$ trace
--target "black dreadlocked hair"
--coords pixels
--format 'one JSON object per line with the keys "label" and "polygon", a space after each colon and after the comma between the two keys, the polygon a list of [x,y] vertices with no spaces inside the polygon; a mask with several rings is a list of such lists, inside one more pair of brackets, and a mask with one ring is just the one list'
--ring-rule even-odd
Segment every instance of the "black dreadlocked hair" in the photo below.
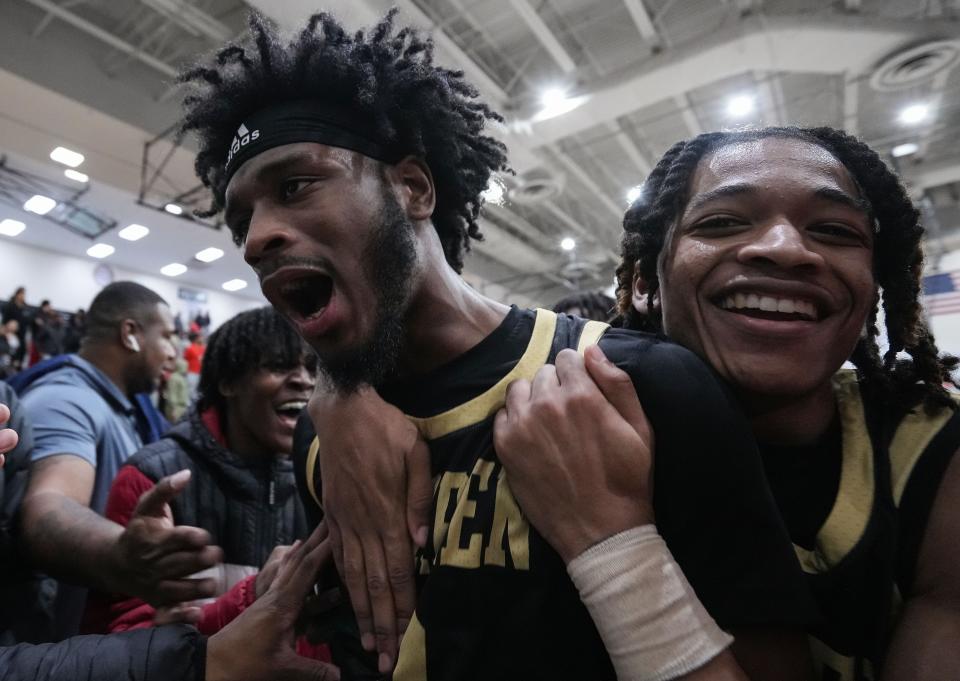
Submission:
{"label": "black dreadlocked hair", "polygon": [[564,313],[574,308],[579,308],[579,316],[586,319],[607,322],[616,312],[616,303],[612,298],[600,292],[584,291],[563,298],[553,305],[552,311],[559,313]]}
{"label": "black dreadlocked hair", "polygon": [[[771,127],[745,131],[704,133],[691,140],[676,143],[662,157],[644,183],[642,194],[629,208],[623,220],[622,259],[616,273],[618,305],[626,327],[660,332],[662,320],[652,301],[659,288],[658,264],[670,231],[685,206],[690,179],[703,156],[725,145],[774,137],[798,139],[824,148],[845,166],[869,204],[871,216],[878,226],[874,249],[874,276],[882,297],[889,348],[881,358],[877,341],[877,304],[873,306],[866,324],[866,335],[858,343],[850,360],[856,365],[866,387],[873,390],[890,404],[909,409],[922,402],[928,410],[955,405],[942,385],[959,362],[956,357],[940,355],[922,314],[919,298],[923,257],[921,243],[923,232],[919,214],[899,180],[874,150],[854,137],[834,128]],[[648,283],[647,315],[641,315],[632,306],[632,282],[635,271]],[[900,351],[908,353],[912,360],[898,360]]]}
{"label": "black dreadlocked hair", "polygon": [[198,407],[201,411],[211,407],[223,408],[225,400],[219,389],[222,383],[242,380],[258,369],[285,371],[303,363],[312,374],[316,369],[316,356],[284,318],[272,307],[266,306],[238,314],[223,324],[210,336],[204,354],[198,389]]}
{"label": "black dreadlocked hair", "polygon": [[478,224],[481,197],[492,172],[507,171],[505,145],[482,132],[487,119],[503,122],[502,117],[478,100],[478,91],[464,80],[462,71],[449,70],[433,64],[433,42],[410,27],[393,30],[397,9],[390,10],[370,31],[350,35],[329,13],[315,13],[298,36],[286,44],[262,16],[250,13],[248,36],[217,51],[212,64],[202,64],[183,73],[178,80],[196,86],[184,100],[185,113],[180,131],[197,133],[200,149],[195,162],[196,173],[214,195],[210,209],[198,215],[210,218],[223,208],[226,188],[224,166],[234,133],[247,116],[269,103],[320,97],[350,104],[358,114],[374,120],[379,134],[392,145],[424,160],[433,174],[437,204],[432,218],[449,264],[459,273],[471,238],[482,239]]}

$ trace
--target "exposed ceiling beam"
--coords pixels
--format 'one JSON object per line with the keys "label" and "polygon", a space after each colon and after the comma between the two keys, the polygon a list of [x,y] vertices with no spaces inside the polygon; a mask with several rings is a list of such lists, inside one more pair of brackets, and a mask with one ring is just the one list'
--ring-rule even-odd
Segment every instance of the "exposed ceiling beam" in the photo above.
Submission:
{"label": "exposed ceiling beam", "polygon": [[843,93],[843,127],[846,132],[854,136],[858,135],[859,82],[858,78],[848,72],[845,75],[845,81]]}
{"label": "exposed ceiling beam", "polygon": [[555,159],[573,176],[585,187],[589,190],[594,197],[615,216],[618,221],[621,219],[625,209],[611,198],[586,172],[561,150],[555,148],[550,151],[551,157]]}
{"label": "exposed ceiling beam", "polygon": [[617,122],[609,122],[608,127],[615,135],[617,140],[621,147],[640,172],[645,176],[651,172],[652,166],[631,138]]}
{"label": "exposed ceiling beam", "polygon": [[922,190],[953,183],[960,182],[960,164],[954,164],[949,163],[930,167],[918,166],[923,169],[916,171],[910,170],[905,173],[906,178],[911,187]]}
{"label": "exposed ceiling beam", "polygon": [[218,43],[227,42],[232,36],[230,28],[217,19],[196,7],[183,0],[141,0],[141,2],[195,36],[204,36]]}
{"label": "exposed ceiling beam", "polygon": [[[793,18],[781,19],[747,20],[707,40],[652,57],[645,64],[642,72],[591,94],[590,99],[578,108],[562,116],[531,124],[533,137],[542,143],[552,143],[642,108],[685,93],[690,90],[752,71],[757,64],[768,63],[775,71],[836,74],[848,71],[855,73],[867,72],[877,60],[916,36],[917,27],[911,24],[853,17],[831,17],[829,22]],[[834,46],[829,50],[822,49],[825,43]],[[856,25],[847,26],[855,18]]]}
{"label": "exposed ceiling beam", "polygon": [[655,45],[660,45],[660,38],[652,19],[642,0],[623,0],[642,38],[647,41]]}
{"label": "exposed ceiling beam", "polygon": [[576,64],[534,8],[525,0],[510,0],[511,4],[546,50],[566,74],[576,70]]}
{"label": "exposed ceiling beam", "polygon": [[676,94],[673,98],[679,109],[681,117],[688,129],[691,136],[697,136],[703,132],[703,128],[699,121],[685,92]]}
{"label": "exposed ceiling beam", "polygon": [[784,116],[781,109],[780,102],[778,102],[771,81],[776,78],[775,74],[759,74],[754,71],[753,76],[754,86],[760,95],[761,104],[760,108],[763,119],[765,125],[780,126],[784,125]]}
{"label": "exposed ceiling beam", "polygon": [[616,262],[618,255],[611,249],[602,236],[593,232],[587,227],[574,219],[550,200],[542,204],[542,208],[551,214],[560,222],[573,232],[580,236],[586,238],[589,242],[599,244],[602,254]]}
{"label": "exposed ceiling beam", "polygon": [[861,8],[862,0],[845,0],[844,5],[847,10],[853,12],[858,12]]}
{"label": "exposed ceiling beam", "polygon": [[173,78],[177,76],[178,70],[165,62],[155,58],[96,25],[48,0],[24,0],[29,3],[44,10],[78,29],[83,31],[122,52],[144,63],[167,76]]}

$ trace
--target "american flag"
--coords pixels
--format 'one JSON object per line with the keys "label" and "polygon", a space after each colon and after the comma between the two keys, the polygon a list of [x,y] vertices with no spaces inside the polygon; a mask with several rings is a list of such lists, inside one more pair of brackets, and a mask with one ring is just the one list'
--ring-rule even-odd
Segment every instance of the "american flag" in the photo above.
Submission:
{"label": "american flag", "polygon": [[928,275],[922,278],[923,304],[928,316],[941,315],[960,313],[960,271],[947,272]]}

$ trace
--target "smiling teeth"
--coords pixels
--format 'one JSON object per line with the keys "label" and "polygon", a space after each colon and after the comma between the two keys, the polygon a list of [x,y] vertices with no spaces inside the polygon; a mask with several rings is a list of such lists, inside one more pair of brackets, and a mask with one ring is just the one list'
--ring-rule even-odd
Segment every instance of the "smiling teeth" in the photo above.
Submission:
{"label": "smiling teeth", "polygon": [[298,400],[293,401],[289,401],[283,403],[276,408],[279,410],[301,410],[306,407],[307,403],[306,401]]}
{"label": "smiling teeth", "polygon": [[814,304],[806,300],[774,297],[755,294],[736,293],[723,299],[720,306],[724,309],[757,309],[762,311],[799,314],[812,320],[817,320],[817,313]]}

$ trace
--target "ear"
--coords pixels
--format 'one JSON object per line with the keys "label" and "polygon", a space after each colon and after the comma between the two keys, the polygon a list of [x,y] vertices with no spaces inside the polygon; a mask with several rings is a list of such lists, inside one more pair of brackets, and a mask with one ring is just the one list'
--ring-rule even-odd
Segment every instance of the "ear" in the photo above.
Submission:
{"label": "ear", "polygon": [[137,323],[131,319],[124,319],[121,323],[119,329],[119,341],[122,346],[128,350],[139,352],[140,348],[138,347],[133,347],[134,344],[130,342],[131,337],[136,338],[139,327]]}
{"label": "ear", "polygon": [[[648,315],[651,311],[648,305],[648,299],[649,285],[640,272],[639,263],[635,263],[632,283],[631,304],[636,311],[642,315]],[[654,309],[658,310],[660,306],[659,290],[653,297],[653,303]]]}
{"label": "ear", "polygon": [[436,203],[436,198],[434,182],[430,169],[423,160],[413,156],[408,156],[389,168],[389,175],[394,185],[395,190],[399,191],[399,197],[400,203],[411,220],[416,221],[429,219],[433,214]]}

